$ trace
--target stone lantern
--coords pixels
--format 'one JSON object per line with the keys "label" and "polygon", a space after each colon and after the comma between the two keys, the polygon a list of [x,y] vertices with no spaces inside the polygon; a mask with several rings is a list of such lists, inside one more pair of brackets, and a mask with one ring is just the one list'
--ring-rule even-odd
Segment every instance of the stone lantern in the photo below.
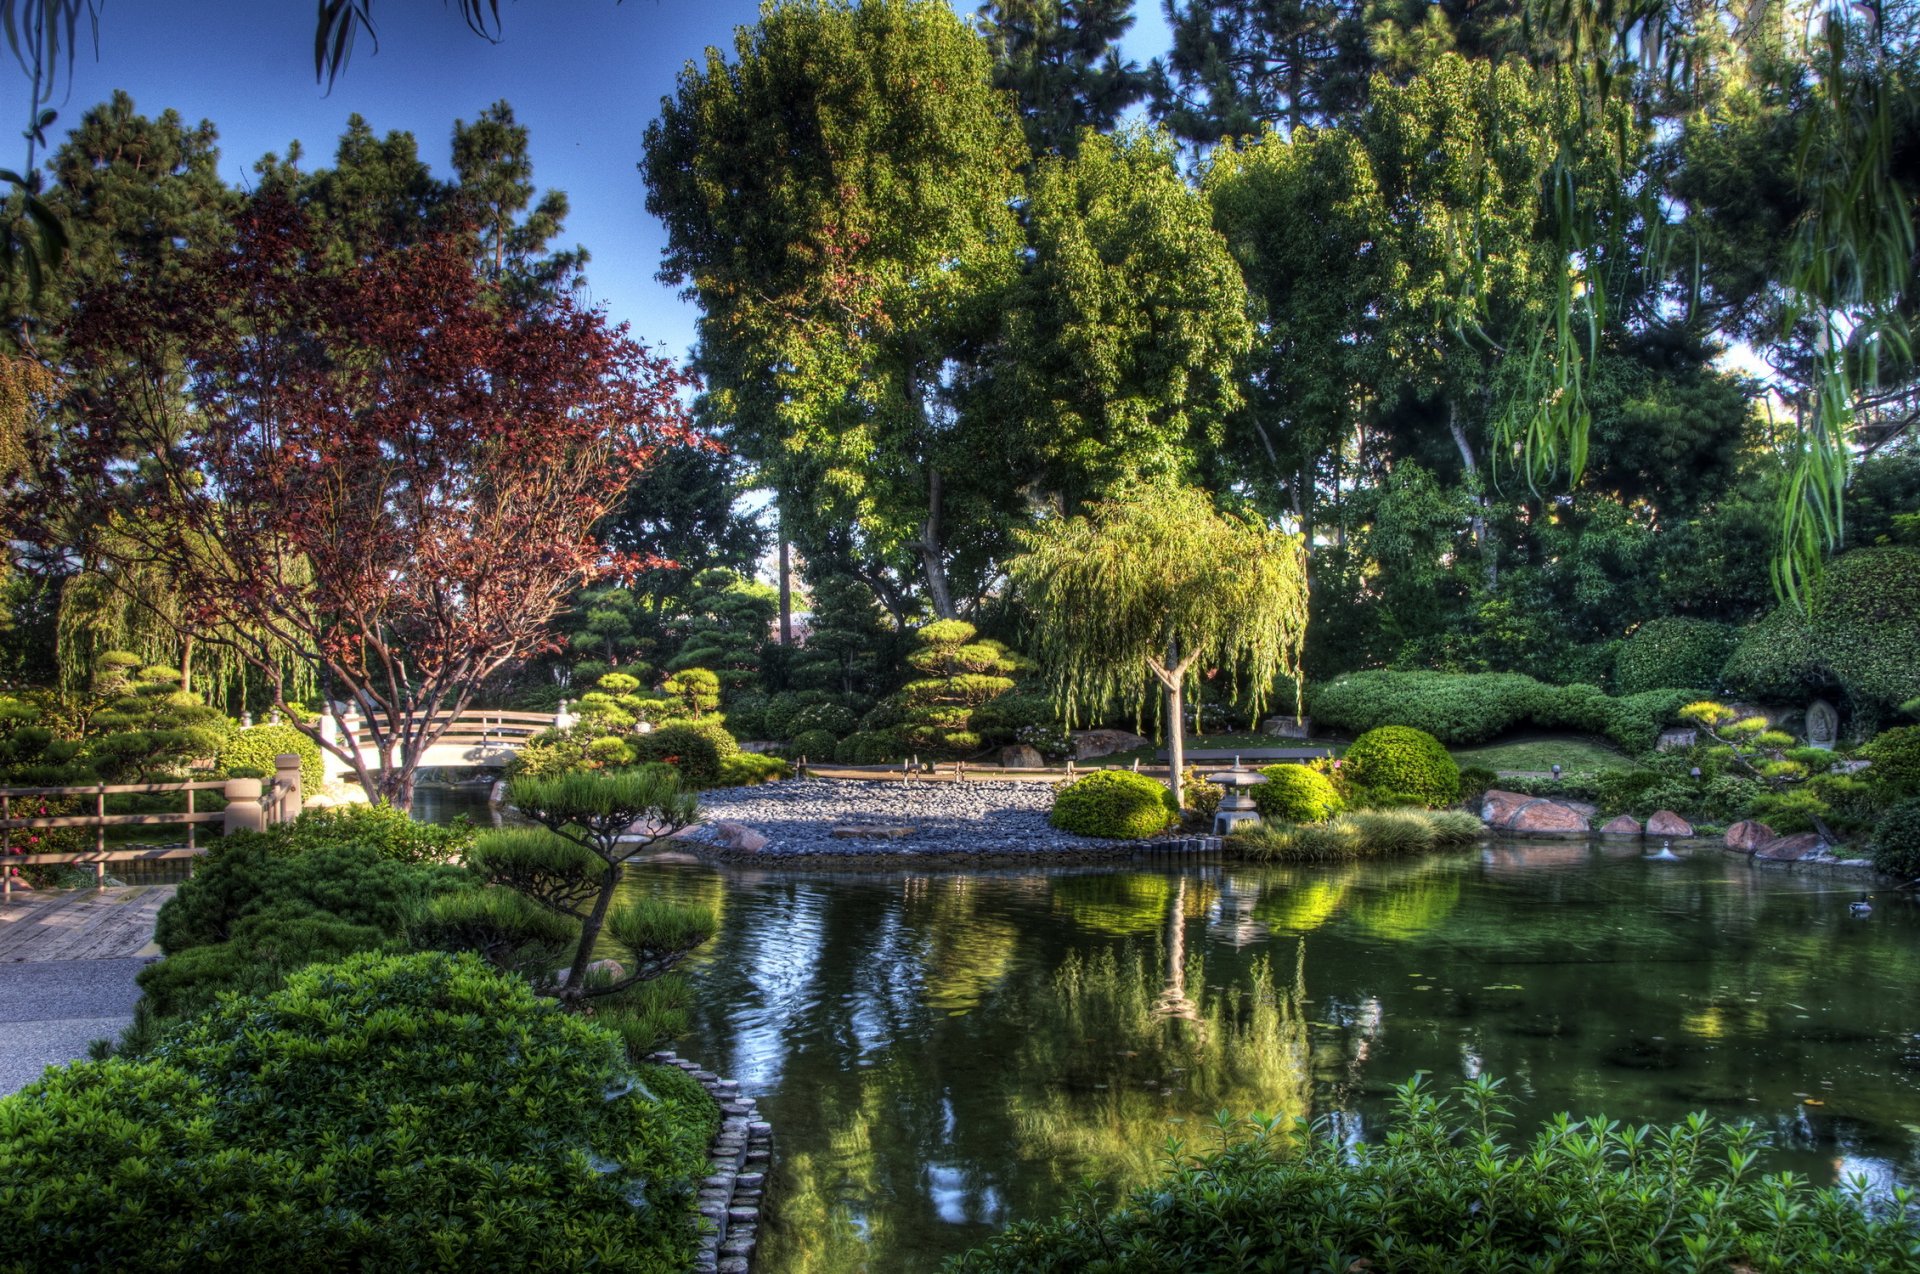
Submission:
{"label": "stone lantern", "polygon": [[1206,780],[1224,788],[1223,796],[1214,816],[1213,835],[1229,835],[1241,824],[1257,825],[1262,821],[1250,794],[1251,787],[1268,781],[1265,775],[1245,769],[1236,756],[1234,767],[1230,770],[1206,775]]}

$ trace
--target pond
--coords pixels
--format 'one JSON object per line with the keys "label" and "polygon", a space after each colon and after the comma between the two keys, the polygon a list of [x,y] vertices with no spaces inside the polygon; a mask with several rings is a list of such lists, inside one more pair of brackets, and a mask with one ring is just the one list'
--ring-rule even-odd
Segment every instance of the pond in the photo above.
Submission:
{"label": "pond", "polygon": [[1347,1136],[1376,1134],[1394,1086],[1422,1071],[1443,1087],[1480,1073],[1503,1077],[1523,1128],[1561,1109],[1670,1122],[1694,1110],[1758,1123],[1769,1136],[1768,1169],[1793,1169],[1824,1185],[1858,1172],[1879,1188],[1920,1176],[1920,905],[1879,889],[1870,916],[1851,915],[1857,882],[1758,869],[1711,849],[1663,862],[1626,849],[1506,843],[1466,854],[1384,865],[1277,869],[1202,863],[1101,869],[827,874],[721,870],[686,861],[640,866],[627,888],[708,904],[720,915],[719,935],[691,964],[699,1001],[681,1052],[743,1083],[775,1125],[774,1215],[755,1266],[769,1273],[929,1270],[1013,1220],[1052,1213],[1087,1174],[1131,1184],[1148,1176],[1169,1134],[1202,1143],[1216,1109],[1334,1117]]}

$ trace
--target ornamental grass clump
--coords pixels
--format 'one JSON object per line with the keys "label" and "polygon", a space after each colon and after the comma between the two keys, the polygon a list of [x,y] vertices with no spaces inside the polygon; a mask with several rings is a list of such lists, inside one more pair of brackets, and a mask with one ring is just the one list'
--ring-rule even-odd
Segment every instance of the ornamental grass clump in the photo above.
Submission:
{"label": "ornamental grass clump", "polygon": [[1052,826],[1073,834],[1109,839],[1141,839],[1163,832],[1179,815],[1168,788],[1142,775],[1121,769],[1093,772],[1058,789],[1050,816]]}
{"label": "ornamental grass clump", "polygon": [[302,969],[271,995],[230,997],[164,1036],[146,1056],[55,1068],[18,1095],[0,1100],[0,1188],[8,1223],[0,1228],[0,1270],[111,1269],[187,1274],[208,1270],[620,1270],[672,1274],[693,1267],[698,1241],[694,1195],[719,1113],[699,1085],[672,1068],[632,1066],[618,1034],[565,1011],[470,954],[362,955]]}
{"label": "ornamental grass clump", "polygon": [[1454,1099],[1438,1097],[1416,1079],[1397,1089],[1393,1114],[1380,1142],[1353,1142],[1342,1124],[1220,1116],[1207,1150],[1192,1155],[1176,1140],[1162,1178],[1109,1207],[1087,1189],[1056,1219],[1019,1223],[951,1264],[958,1274],[1062,1274],[1083,1270],[1365,1270],[1476,1274],[1486,1271],[1889,1271],[1914,1269],[1920,1246],[1920,1198],[1904,1187],[1872,1207],[1847,1189],[1816,1189],[1795,1174],[1763,1175],[1755,1169],[1763,1135],[1751,1125],[1723,1125],[1700,1113],[1664,1129],[1556,1115],[1525,1145],[1515,1145],[1497,1081],[1482,1077],[1460,1087]]}

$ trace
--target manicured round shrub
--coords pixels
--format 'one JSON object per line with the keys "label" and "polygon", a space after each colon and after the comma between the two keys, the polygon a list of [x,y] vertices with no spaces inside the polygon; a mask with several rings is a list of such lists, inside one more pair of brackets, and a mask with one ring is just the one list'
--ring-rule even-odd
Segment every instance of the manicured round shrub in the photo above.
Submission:
{"label": "manicured round shrub", "polygon": [[1641,624],[1620,646],[1614,666],[1615,691],[1622,696],[1675,687],[1715,688],[1720,673],[1738,641],[1738,632],[1726,625],[1696,618],[1660,617]]}
{"label": "manicured round shrub", "polygon": [[1499,785],[1502,781],[1498,772],[1489,767],[1477,765],[1469,765],[1460,767],[1462,802],[1475,803],[1489,790]]}
{"label": "manicured round shrub", "polygon": [[737,742],[721,723],[711,720],[678,722],[657,728],[650,733],[632,736],[631,745],[635,761],[641,763],[662,762],[674,765],[689,786],[710,788],[719,782],[722,762],[739,751]]}
{"label": "manicured round shrub", "polygon": [[1058,789],[1050,816],[1051,825],[1073,834],[1111,839],[1140,839],[1162,832],[1178,815],[1169,787],[1146,776],[1120,769],[1093,772]]}
{"label": "manicured round shrub", "polygon": [[264,833],[281,852],[298,854],[321,848],[360,846],[374,850],[381,858],[416,863],[450,862],[459,859],[473,844],[474,829],[463,820],[449,826],[418,822],[405,813],[383,802],[376,805],[358,803],[307,809],[294,822],[274,825]]}
{"label": "manicured round shrub", "polygon": [[765,694],[755,691],[745,691],[727,697],[724,706],[725,721],[729,731],[736,739],[757,740],[767,738],[766,718],[769,699]]}
{"label": "manicured round shrub", "polygon": [[825,702],[806,705],[793,714],[789,726],[796,743],[801,733],[826,732],[834,740],[852,734],[858,726],[857,714],[841,703]]}
{"label": "manicured round shrub", "polygon": [[698,1248],[694,1194],[718,1111],[693,1081],[666,1068],[633,1069],[616,1034],[537,998],[524,980],[492,970],[479,957],[426,953],[404,956],[363,955],[293,973],[284,989],[259,997],[233,997],[171,1032],[146,1056],[59,1068],[0,1106],[0,1193],[11,1200],[0,1236],[0,1269],[109,1268],[148,1271],[355,1269],[687,1270]]}
{"label": "manicured round shrub", "polygon": [[1327,776],[1304,765],[1280,764],[1265,767],[1260,771],[1268,781],[1251,788],[1251,798],[1263,817],[1297,823],[1314,823],[1323,822],[1344,810],[1344,803],[1333,783]]}
{"label": "manicured round shrub", "polygon": [[1860,755],[1872,763],[1864,775],[1876,786],[1895,796],[1920,795],[1920,726],[1902,726],[1882,732],[1860,749]]}
{"label": "manicured round shrub", "polygon": [[796,733],[787,746],[787,753],[796,758],[804,756],[812,760],[823,760],[833,756],[837,740],[832,732],[822,729],[812,729]]}
{"label": "manicured round shrub", "polygon": [[1369,731],[1356,740],[1342,758],[1342,776],[1354,791],[1391,797],[1407,797],[1431,807],[1449,806],[1460,800],[1460,773],[1458,765],[1433,735],[1406,726],[1384,726]]}
{"label": "manicured round shrub", "polygon": [[1875,829],[1871,846],[1872,859],[1877,869],[1905,882],[1920,879],[1920,798],[1911,798],[1893,806],[1883,817]]}
{"label": "manicured round shrub", "polygon": [[295,728],[287,725],[259,725],[237,730],[226,737],[219,749],[217,763],[224,772],[240,770],[270,775],[274,773],[277,755],[290,753],[301,758],[301,780],[303,792],[318,792],[326,780],[323,755],[319,745]]}

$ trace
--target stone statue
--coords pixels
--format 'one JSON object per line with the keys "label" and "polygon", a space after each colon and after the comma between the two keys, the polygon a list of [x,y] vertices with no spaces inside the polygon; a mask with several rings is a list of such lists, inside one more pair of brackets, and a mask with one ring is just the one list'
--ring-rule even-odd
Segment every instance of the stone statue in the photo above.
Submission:
{"label": "stone statue", "polygon": [[1805,721],[1805,735],[1809,746],[1830,750],[1836,745],[1839,732],[1839,715],[1836,708],[1824,700],[1816,699],[1806,708]]}

